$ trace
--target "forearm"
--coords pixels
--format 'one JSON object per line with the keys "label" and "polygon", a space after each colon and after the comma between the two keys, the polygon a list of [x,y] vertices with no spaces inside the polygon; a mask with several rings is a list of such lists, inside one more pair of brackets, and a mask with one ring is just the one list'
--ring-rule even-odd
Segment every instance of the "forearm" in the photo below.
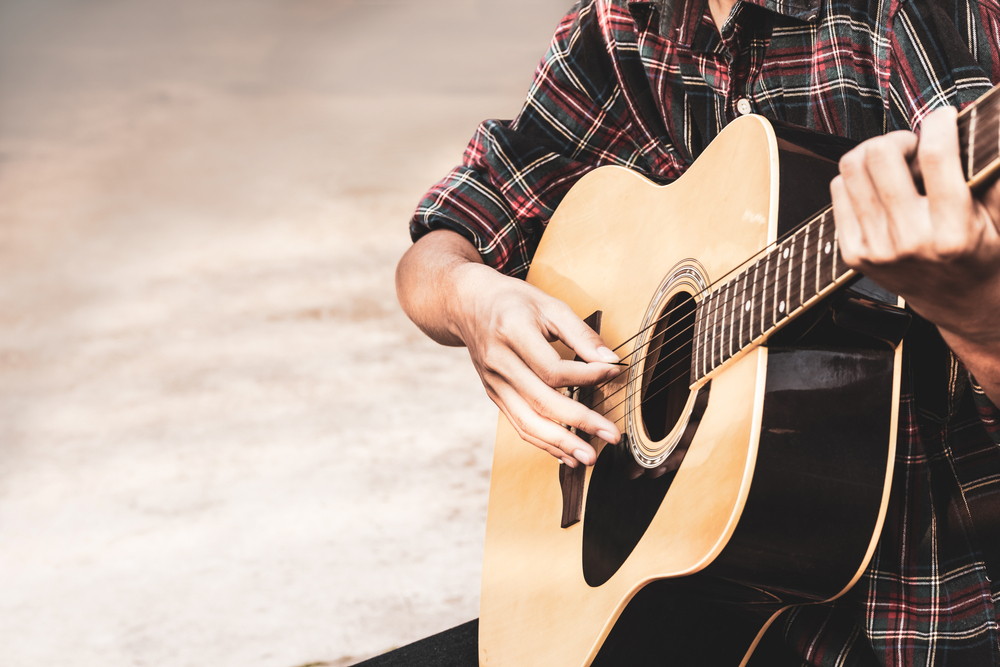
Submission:
{"label": "forearm", "polygon": [[397,267],[395,279],[398,299],[404,311],[425,334],[440,344],[454,346],[464,345],[454,309],[455,299],[462,273],[475,266],[480,270],[488,270],[475,248],[468,240],[457,233],[447,230],[432,231],[417,241],[402,257]]}
{"label": "forearm", "polygon": [[[521,280],[505,276],[482,262],[474,246],[457,233],[442,230],[429,233],[412,246],[400,261],[396,275],[397,294],[404,311],[429,337],[444,345],[465,345],[491,399],[498,405],[524,440],[549,452],[570,466],[593,463],[597,455],[591,444],[561,425],[568,424],[585,433],[617,443],[621,434],[614,423],[556,390],[562,387],[596,385],[620,374],[619,359],[569,306]],[[576,353],[580,360],[562,359],[550,343],[559,340]]]}

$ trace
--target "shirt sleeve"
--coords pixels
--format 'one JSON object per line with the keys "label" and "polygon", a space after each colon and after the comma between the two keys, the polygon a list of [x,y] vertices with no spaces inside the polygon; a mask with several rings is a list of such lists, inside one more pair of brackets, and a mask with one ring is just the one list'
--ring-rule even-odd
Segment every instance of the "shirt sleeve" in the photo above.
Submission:
{"label": "shirt sleeve", "polygon": [[887,34],[889,47],[888,84],[886,102],[888,123],[885,131],[918,128],[924,117],[937,108],[947,105],[963,108],[991,89],[994,84],[1000,82],[1000,3],[996,0],[890,0],[890,28]]}
{"label": "shirt sleeve", "polygon": [[[602,0],[583,0],[563,18],[547,51],[537,69],[522,110],[513,121],[489,120],[481,123],[465,151],[462,162],[429,191],[418,206],[409,226],[413,241],[432,230],[445,228],[458,232],[474,244],[486,263],[506,274],[524,278],[545,226],[569,188],[583,175],[597,166],[615,164],[650,173],[649,157],[642,144],[647,133],[632,111],[619,63],[611,57],[616,46],[609,38],[608,21],[617,20]],[[632,20],[626,12],[623,20]]]}

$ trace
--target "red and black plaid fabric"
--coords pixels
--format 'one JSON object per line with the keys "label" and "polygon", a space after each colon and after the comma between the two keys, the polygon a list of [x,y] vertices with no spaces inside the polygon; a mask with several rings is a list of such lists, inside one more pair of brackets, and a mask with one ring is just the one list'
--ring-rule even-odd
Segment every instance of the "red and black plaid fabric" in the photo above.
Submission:
{"label": "red and black plaid fabric", "polygon": [[[487,263],[510,275],[524,277],[544,227],[567,190],[587,171],[608,163],[628,167],[660,182],[678,178],[730,120],[746,109],[774,119],[862,141],[895,129],[914,129],[934,107],[967,105],[1000,78],[1000,0],[741,0],[718,34],[704,0],[582,0],[563,19],[538,69],[520,114],[512,121],[490,120],[481,124],[458,166],[426,194],[410,224],[414,240],[431,229],[450,228],[471,240]],[[898,451],[890,507],[880,542],[867,573],[846,597],[830,605],[799,608],[788,614],[779,630],[808,665],[996,665],[1000,660],[995,609],[1000,587],[987,576],[986,559],[1000,529],[1000,413],[942,344],[931,326],[908,335]]]}

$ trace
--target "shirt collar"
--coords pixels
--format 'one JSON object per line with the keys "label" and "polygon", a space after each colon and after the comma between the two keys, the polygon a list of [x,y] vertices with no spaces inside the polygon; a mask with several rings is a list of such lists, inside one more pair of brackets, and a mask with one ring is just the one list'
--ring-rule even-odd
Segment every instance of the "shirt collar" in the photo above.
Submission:
{"label": "shirt collar", "polygon": [[[628,4],[630,9],[645,5],[657,8],[659,16],[659,33],[664,37],[685,44],[691,45],[706,8],[706,0],[630,0]],[[819,16],[822,0],[738,0],[746,3],[756,5],[773,12],[806,22],[815,22]]]}

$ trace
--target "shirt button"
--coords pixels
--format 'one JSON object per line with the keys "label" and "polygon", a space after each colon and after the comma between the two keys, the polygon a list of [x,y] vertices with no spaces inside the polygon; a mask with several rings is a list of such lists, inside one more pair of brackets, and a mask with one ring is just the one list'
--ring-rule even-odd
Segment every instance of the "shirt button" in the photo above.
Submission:
{"label": "shirt button", "polygon": [[736,108],[740,115],[746,115],[752,112],[751,104],[747,98],[741,98],[737,100]]}

